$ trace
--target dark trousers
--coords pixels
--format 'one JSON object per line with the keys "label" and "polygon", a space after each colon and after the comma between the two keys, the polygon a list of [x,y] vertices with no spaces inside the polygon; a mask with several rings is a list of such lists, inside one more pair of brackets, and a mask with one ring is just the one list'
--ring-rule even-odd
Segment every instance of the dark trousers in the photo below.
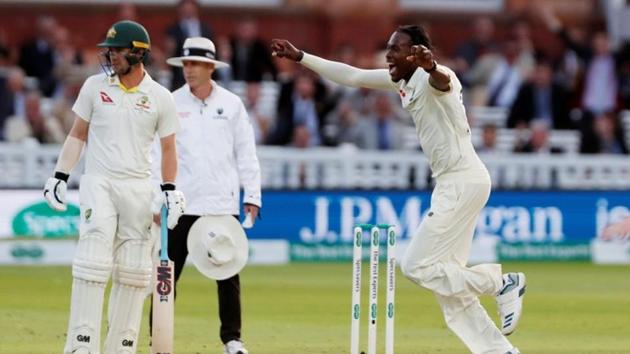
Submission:
{"label": "dark trousers", "polygon": [[[225,280],[217,281],[218,298],[219,316],[221,324],[220,331],[220,338],[224,344],[232,340],[240,340],[241,334],[241,314],[240,291],[240,282],[239,275],[238,274]],[[183,215],[179,220],[177,226],[172,230],[168,230],[168,254],[170,259],[174,262],[175,294],[175,299],[177,292],[177,282],[183,270],[188,253],[187,244],[188,233],[192,225],[200,217],[195,215]],[[150,313],[150,329],[152,318],[152,307]]]}

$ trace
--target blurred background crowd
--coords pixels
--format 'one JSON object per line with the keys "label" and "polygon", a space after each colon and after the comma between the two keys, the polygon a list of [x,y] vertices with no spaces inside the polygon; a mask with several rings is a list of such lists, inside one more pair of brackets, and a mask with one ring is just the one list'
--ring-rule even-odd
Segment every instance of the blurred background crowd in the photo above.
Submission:
{"label": "blurred background crowd", "polygon": [[[474,12],[455,21],[449,15],[431,12],[412,15],[399,11],[379,24],[379,5],[400,4],[393,0],[379,0],[362,8],[368,15],[352,16],[353,6],[363,6],[361,1],[345,0],[336,5],[339,15],[320,7],[313,1],[280,1],[278,14],[274,9],[215,12],[213,7],[191,0],[182,0],[166,6],[142,5],[126,2],[94,6],[86,5],[71,11],[66,7],[23,5],[10,2],[0,3],[5,21],[0,22],[0,141],[14,143],[29,140],[45,144],[63,142],[74,118],[71,108],[83,82],[88,76],[101,71],[96,43],[104,37],[109,25],[117,20],[130,19],[145,24],[152,38],[152,51],[146,67],[153,78],[173,91],[184,83],[180,69],[167,66],[164,59],[178,55],[186,36],[210,37],[216,44],[219,58],[231,64],[230,68],[216,71],[216,80],[242,97],[253,123],[258,144],[302,147],[353,145],[360,149],[381,150],[419,149],[411,120],[401,107],[396,93],[342,87],[325,80],[295,64],[272,57],[269,48],[270,38],[282,37],[315,54],[364,68],[385,68],[384,48],[390,34],[397,24],[411,23],[424,25],[434,40],[439,62],[454,69],[464,86],[463,96],[473,130],[473,141],[483,153],[561,153],[627,154],[630,122],[625,113],[630,107],[630,43],[612,25],[625,22],[613,10],[626,8],[626,1],[504,1],[500,12]],[[349,31],[336,30],[333,41],[330,37],[335,30],[311,25],[333,25],[344,22]],[[299,21],[314,17],[307,32],[300,32]],[[567,7],[582,7],[570,17],[563,16]],[[87,26],[81,15],[99,20]]]}

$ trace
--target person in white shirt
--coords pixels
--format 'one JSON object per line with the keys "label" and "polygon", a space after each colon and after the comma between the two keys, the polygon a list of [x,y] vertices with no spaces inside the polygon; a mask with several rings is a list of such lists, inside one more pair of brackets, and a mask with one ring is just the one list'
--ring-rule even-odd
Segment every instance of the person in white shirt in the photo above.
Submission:
{"label": "person in white shirt", "polygon": [[[66,210],[66,184],[71,170],[76,165],[83,150],[85,157],[85,172],[80,181],[80,233],[72,268],[73,279],[70,316],[64,354],[99,354],[102,311],[105,288],[111,274],[113,281],[110,295],[108,332],[104,352],[134,354],[136,350],[144,298],[152,273],[151,243],[152,199],[168,206],[168,227],[173,229],[184,210],[184,196],[174,185],[177,172],[175,133],[179,128],[173,97],[170,92],[151,79],[141,63],[150,50],[149,35],[142,25],[131,21],[119,21],[110,28],[105,41],[97,45],[107,50],[103,53],[107,74],[93,75],[86,80],[73,107],[76,118],[59,156],[54,175],[45,184],[44,195],[51,208],[60,211]],[[162,153],[162,192],[154,198],[151,180],[150,148],[157,132],[160,138]]]}
{"label": "person in white shirt", "polygon": [[[176,139],[180,172],[177,177],[177,184],[188,197],[186,214],[182,216],[176,228],[168,232],[168,253],[175,266],[175,289],[188,256],[187,242],[192,225],[203,215],[231,215],[238,219],[240,208],[240,186],[244,189],[243,210],[253,221],[257,218],[261,204],[261,179],[259,162],[257,157],[253,126],[241,99],[210,79],[215,69],[226,67],[227,63],[217,60],[214,43],[205,37],[187,38],[183,45],[183,56],[168,58],[167,63],[182,68],[186,84],[173,92],[177,111],[182,127]],[[217,280],[219,315],[221,323],[220,334],[225,354],[248,354],[241,340],[241,319],[240,280],[238,274],[224,280]]]}
{"label": "person in white shirt", "polygon": [[[436,185],[431,198],[431,208],[414,234],[401,264],[403,274],[417,284],[434,292],[443,311],[447,325],[473,353],[496,354],[519,352],[504,336],[513,332],[520,317],[526,277],[521,273],[510,273],[503,275],[499,264],[485,264],[467,267],[474,229],[478,216],[488,199],[491,186],[489,174],[474,150],[462,100],[462,86],[451,69],[436,63],[432,52],[430,39],[422,27],[409,25],[397,27],[387,43],[386,58],[389,69],[363,70],[342,63],[326,60],[297,49],[285,39],[273,39],[271,46],[274,55],[299,62],[326,78],[343,85],[398,91],[403,107],[410,113],[415,124],[423,151],[427,155]],[[501,331],[496,327],[478,300],[481,295],[496,295],[501,317]]]}

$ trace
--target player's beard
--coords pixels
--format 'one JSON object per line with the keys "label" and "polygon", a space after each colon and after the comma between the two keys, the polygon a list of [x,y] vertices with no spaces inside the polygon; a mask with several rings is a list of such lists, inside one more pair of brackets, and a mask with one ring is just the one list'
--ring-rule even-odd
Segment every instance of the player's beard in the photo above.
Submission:
{"label": "player's beard", "polygon": [[121,76],[129,74],[132,68],[132,66],[126,61],[128,60],[121,60],[119,63],[115,64],[112,63],[112,67],[115,74],[120,77]]}

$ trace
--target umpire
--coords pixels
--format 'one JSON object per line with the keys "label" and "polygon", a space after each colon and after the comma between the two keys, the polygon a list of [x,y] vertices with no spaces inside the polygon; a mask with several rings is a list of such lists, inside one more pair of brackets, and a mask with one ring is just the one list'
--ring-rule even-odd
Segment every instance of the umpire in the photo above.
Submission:
{"label": "umpire", "polygon": [[[200,37],[187,38],[183,46],[183,56],[168,58],[167,63],[173,66],[182,67],[186,84],[173,92],[181,128],[176,137],[179,168],[177,184],[188,198],[186,212],[180,219],[177,227],[169,231],[168,253],[175,266],[175,286],[180,276],[188,254],[187,241],[191,227],[200,217],[209,215],[218,216],[231,215],[238,219],[240,207],[239,200],[241,184],[244,189],[244,210],[253,220],[257,218],[261,204],[260,170],[252,125],[242,102],[239,97],[220,86],[210,78],[216,68],[227,67],[226,63],[216,60],[215,46],[211,40]],[[248,354],[241,340],[241,311],[239,274],[224,280],[217,280],[221,339],[224,344],[224,354]]]}

